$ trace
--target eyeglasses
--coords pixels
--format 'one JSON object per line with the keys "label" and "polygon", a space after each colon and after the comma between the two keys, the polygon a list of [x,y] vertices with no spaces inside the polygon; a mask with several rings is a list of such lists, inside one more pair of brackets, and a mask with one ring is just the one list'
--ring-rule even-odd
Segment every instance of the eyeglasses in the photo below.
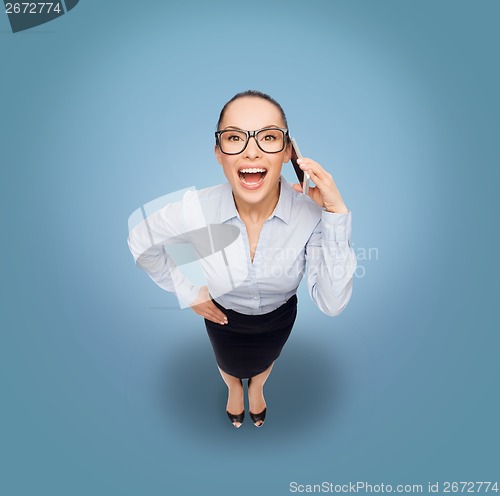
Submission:
{"label": "eyeglasses", "polygon": [[222,153],[229,155],[235,155],[243,152],[248,144],[250,137],[254,137],[259,149],[266,153],[280,153],[285,147],[288,136],[288,130],[275,127],[271,127],[253,131],[236,130],[230,129],[215,132],[216,142]]}

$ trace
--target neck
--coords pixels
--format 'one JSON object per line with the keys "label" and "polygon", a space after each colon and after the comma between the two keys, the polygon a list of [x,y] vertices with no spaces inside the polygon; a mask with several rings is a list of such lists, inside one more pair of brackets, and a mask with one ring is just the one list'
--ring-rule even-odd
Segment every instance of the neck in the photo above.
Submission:
{"label": "neck", "polygon": [[274,210],[278,202],[280,193],[281,182],[278,182],[277,188],[275,190],[273,195],[270,195],[257,204],[249,204],[237,198],[233,195],[237,211],[242,219],[257,223],[265,222]]}

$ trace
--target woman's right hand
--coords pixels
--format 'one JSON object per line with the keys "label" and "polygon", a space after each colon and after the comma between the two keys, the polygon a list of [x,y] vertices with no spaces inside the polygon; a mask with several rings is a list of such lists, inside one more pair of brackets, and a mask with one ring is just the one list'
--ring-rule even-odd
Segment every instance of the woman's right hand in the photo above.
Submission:
{"label": "woman's right hand", "polygon": [[222,325],[227,324],[228,322],[227,316],[214,304],[209,293],[207,286],[202,286],[199,292],[197,297],[194,301],[190,306],[193,311],[199,315],[212,322]]}

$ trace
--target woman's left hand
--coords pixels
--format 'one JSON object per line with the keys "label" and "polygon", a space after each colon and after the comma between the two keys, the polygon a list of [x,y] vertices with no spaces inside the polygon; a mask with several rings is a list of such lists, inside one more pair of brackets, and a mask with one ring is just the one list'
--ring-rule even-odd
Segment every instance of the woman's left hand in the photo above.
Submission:
{"label": "woman's left hand", "polygon": [[[349,212],[331,175],[318,163],[308,158],[305,157],[298,159],[299,167],[305,172],[309,173],[310,178],[317,187],[310,187],[308,194],[315,202],[329,212],[338,213],[347,213]],[[297,192],[302,192],[302,186],[294,183],[293,187]]]}

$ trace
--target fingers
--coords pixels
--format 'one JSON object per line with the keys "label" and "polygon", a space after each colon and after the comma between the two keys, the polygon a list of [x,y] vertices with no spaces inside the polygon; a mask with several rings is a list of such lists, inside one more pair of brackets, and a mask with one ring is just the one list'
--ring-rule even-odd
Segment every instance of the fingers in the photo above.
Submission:
{"label": "fingers", "polygon": [[227,317],[211,300],[191,307],[194,312],[208,320],[215,323],[222,325],[229,323]]}
{"label": "fingers", "polygon": [[314,161],[310,159],[301,158],[303,159],[299,159],[299,165],[301,169],[309,173],[311,179],[314,183],[320,190],[325,191],[329,190],[334,191],[338,194],[338,190],[331,174],[326,171],[321,165]]}
{"label": "fingers", "polygon": [[323,181],[330,179],[332,179],[332,176],[318,163],[308,158],[301,158],[297,160],[301,169],[308,172],[311,176],[311,180],[313,174],[318,180]]}
{"label": "fingers", "polygon": [[227,316],[217,307],[214,305],[212,301],[208,302],[206,302],[210,305],[208,311],[208,312],[212,319],[208,318],[213,322],[218,323],[222,325],[227,324],[228,322]]}
{"label": "fingers", "polygon": [[[317,197],[318,191],[316,187],[309,187],[309,190],[307,194],[309,197],[315,201]],[[299,193],[303,193],[303,189],[302,185],[295,183],[296,184],[292,184],[292,188],[297,192]]]}
{"label": "fingers", "polygon": [[304,161],[300,162],[301,169],[308,173],[311,179],[316,186],[323,192],[336,190],[336,186],[333,179],[332,175],[330,174],[317,163],[309,159],[299,159]]}
{"label": "fingers", "polygon": [[309,174],[310,178],[317,188],[309,188],[309,196],[318,204],[330,212],[347,213],[348,211],[343,201],[340,193],[331,174],[326,171],[320,164],[308,158],[302,158],[297,160],[301,169]]}
{"label": "fingers", "polygon": [[310,178],[314,183],[314,184],[318,186],[318,183],[322,182],[319,176],[311,169],[306,169],[310,177]]}
{"label": "fingers", "polygon": [[222,325],[224,325],[228,323],[227,317],[226,316],[222,316],[222,317],[218,314],[213,313],[211,312],[207,312],[207,314],[202,316],[205,318],[205,319],[217,324]]}

